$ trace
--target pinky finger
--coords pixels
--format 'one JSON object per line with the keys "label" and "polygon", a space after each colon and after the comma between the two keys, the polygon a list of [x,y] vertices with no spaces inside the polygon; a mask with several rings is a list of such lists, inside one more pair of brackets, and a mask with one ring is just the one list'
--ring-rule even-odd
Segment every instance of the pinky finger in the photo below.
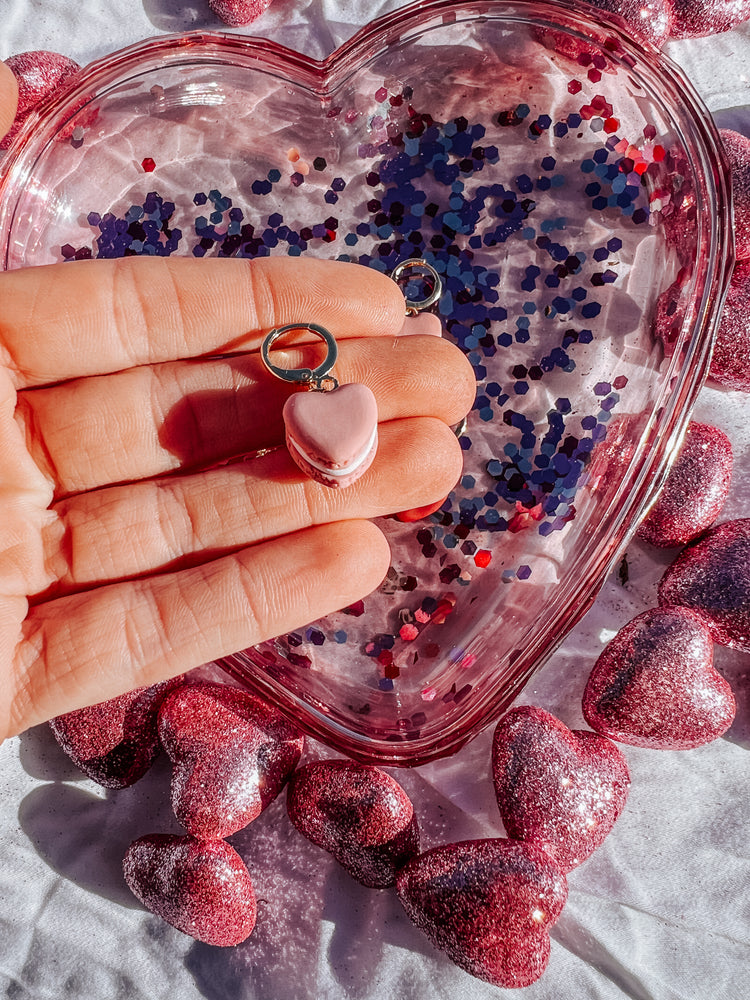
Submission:
{"label": "pinky finger", "polygon": [[389,565],[388,543],[378,528],[368,521],[346,521],[315,527],[263,543],[197,567],[144,580],[109,585],[93,591],[59,599],[32,608],[23,626],[24,639],[17,653],[14,673],[17,680],[7,736],[67,711],[106,700],[141,685],[149,685],[300,626],[360,599],[379,585]]}

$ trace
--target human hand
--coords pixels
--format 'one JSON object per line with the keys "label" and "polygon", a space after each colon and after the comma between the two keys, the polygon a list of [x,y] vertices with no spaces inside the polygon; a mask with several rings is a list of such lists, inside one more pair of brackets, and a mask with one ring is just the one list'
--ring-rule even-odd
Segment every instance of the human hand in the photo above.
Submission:
{"label": "human hand", "polygon": [[[449,425],[460,420],[471,404],[475,387],[470,367],[457,349],[436,337],[396,337],[403,321],[404,298],[392,280],[370,269],[345,263],[276,257],[253,261],[133,258],[76,262],[0,273],[0,627],[0,658],[4,694],[0,706],[0,737],[11,735],[51,717],[162,679],[302,625],[357,600],[378,586],[389,564],[389,548],[380,530],[367,519],[430,503],[447,494],[461,473],[461,452]],[[281,406],[292,388],[264,371],[258,352],[261,339],[273,326],[302,321],[325,325],[339,341],[338,379],[368,383],[378,399],[380,446],[373,467],[346,490],[331,490],[303,477],[282,446]],[[279,352],[283,368],[316,365],[320,344]]]}

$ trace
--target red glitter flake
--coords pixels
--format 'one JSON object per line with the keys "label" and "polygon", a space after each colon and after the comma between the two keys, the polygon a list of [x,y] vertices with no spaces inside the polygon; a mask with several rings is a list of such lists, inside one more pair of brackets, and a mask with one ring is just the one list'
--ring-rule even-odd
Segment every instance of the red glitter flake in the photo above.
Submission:
{"label": "red glitter flake", "polygon": [[145,157],[141,162],[141,166],[144,171],[149,173],[154,171],[156,167],[155,161],[150,157]]}
{"label": "red glitter flake", "polygon": [[579,93],[582,89],[582,85],[576,78],[568,83],[568,92],[573,95]]}
{"label": "red glitter flake", "polygon": [[390,666],[393,662],[393,655],[390,650],[383,650],[377,655],[377,660],[382,666],[386,667]]}
{"label": "red glitter flake", "polygon": [[590,81],[596,83],[600,81],[602,75],[600,71],[595,69],[590,69],[587,74]]}
{"label": "red glitter flake", "polygon": [[489,566],[492,558],[492,553],[488,550],[478,550],[474,557],[475,565],[480,568],[485,568]]}
{"label": "red glitter flake", "polygon": [[406,623],[402,626],[399,632],[400,638],[404,641],[412,641],[419,635],[419,631],[415,625]]}
{"label": "red glitter flake", "polygon": [[654,145],[652,153],[654,162],[659,162],[663,161],[666,155],[664,148],[660,145]]}
{"label": "red glitter flake", "polygon": [[613,117],[605,119],[604,127],[604,131],[610,134],[616,132],[619,127],[619,120]]}

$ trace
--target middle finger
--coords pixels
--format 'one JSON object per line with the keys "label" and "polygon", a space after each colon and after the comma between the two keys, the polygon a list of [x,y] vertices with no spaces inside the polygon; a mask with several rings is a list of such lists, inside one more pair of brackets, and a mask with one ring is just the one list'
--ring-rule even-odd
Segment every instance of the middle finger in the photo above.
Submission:
{"label": "middle finger", "polygon": [[[182,469],[203,468],[283,443],[282,402],[295,390],[266,371],[257,353],[224,358],[178,361],[136,368],[110,375],[90,377],[18,393],[17,419],[23,428],[31,456],[51,482],[56,499],[113,484],[135,481]],[[474,384],[469,365],[453,345],[436,337],[365,338],[341,341],[335,373],[341,383],[364,382],[376,394],[380,421],[419,415],[435,416],[449,424],[459,422],[472,403]],[[281,367],[308,366],[318,352],[316,346],[279,352]]]}

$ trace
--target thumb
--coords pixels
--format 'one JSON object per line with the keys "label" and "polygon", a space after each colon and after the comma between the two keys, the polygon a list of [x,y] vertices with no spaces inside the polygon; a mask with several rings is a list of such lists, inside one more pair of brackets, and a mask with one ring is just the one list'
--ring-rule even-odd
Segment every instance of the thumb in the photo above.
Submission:
{"label": "thumb", "polygon": [[18,99],[18,86],[15,76],[6,64],[0,60],[0,138],[8,132],[15,117]]}

